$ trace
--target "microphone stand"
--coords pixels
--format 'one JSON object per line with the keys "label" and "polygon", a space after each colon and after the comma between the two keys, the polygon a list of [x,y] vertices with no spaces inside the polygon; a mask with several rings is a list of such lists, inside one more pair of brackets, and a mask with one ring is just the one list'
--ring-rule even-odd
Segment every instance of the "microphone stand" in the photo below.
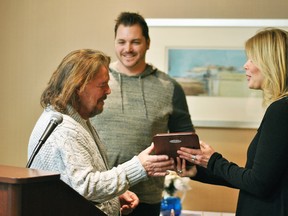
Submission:
{"label": "microphone stand", "polygon": [[36,146],[33,151],[32,155],[30,157],[28,162],[26,166],[26,168],[30,168],[31,165],[35,157],[43,145],[45,143],[41,141],[43,140],[39,140],[38,144]]}

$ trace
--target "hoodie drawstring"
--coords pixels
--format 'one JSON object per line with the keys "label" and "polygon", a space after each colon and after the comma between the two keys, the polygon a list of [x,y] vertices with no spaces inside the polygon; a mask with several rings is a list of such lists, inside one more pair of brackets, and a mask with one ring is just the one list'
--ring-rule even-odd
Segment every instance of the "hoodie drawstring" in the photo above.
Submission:
{"label": "hoodie drawstring", "polygon": [[[145,114],[146,119],[148,119],[148,114],[146,102],[144,92],[143,81],[141,76],[139,76],[138,81],[139,81],[139,85],[141,93],[143,103]],[[124,109],[123,92],[123,84],[122,77],[120,73],[118,73],[119,83],[120,90],[121,104],[121,112],[124,113]]]}
{"label": "hoodie drawstring", "polygon": [[119,83],[120,88],[121,102],[121,110],[123,114],[124,112],[124,107],[123,100],[123,96],[122,81],[122,77],[120,73],[118,73]]}
{"label": "hoodie drawstring", "polygon": [[139,79],[139,84],[142,97],[143,105],[144,106],[146,119],[148,119],[148,115],[146,103],[144,92],[143,85],[143,81],[141,76],[139,76],[138,81]]}

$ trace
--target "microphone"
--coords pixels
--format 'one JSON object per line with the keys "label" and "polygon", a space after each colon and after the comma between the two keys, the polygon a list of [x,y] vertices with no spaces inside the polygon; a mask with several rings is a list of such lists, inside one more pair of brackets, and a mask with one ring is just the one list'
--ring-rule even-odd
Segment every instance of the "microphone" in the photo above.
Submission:
{"label": "microphone", "polygon": [[33,151],[32,155],[31,155],[29,160],[26,166],[26,168],[30,168],[31,165],[35,157],[44,143],[45,143],[48,138],[52,133],[57,126],[63,121],[63,117],[61,113],[55,112],[51,117],[50,121],[41,137],[40,138],[37,145],[36,146]]}

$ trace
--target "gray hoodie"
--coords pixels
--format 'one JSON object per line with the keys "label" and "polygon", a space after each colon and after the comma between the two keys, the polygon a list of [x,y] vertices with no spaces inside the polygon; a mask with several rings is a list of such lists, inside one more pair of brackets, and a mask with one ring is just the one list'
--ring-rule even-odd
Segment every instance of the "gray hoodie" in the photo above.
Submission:
{"label": "gray hoodie", "polygon": [[[135,155],[137,155],[151,144],[153,136],[158,133],[175,132],[194,131],[189,113],[185,95],[180,85],[173,79],[153,66],[148,64],[145,70],[140,74],[136,76],[128,76],[115,70],[115,63],[110,64],[110,80],[109,84],[112,91],[105,102],[103,113],[91,119],[91,122],[96,128],[102,141],[106,145],[109,163],[111,167],[118,165],[130,159]],[[164,178],[157,177],[153,177],[130,188],[130,190],[137,194],[141,202],[150,203],[157,203],[161,201],[163,188]]]}

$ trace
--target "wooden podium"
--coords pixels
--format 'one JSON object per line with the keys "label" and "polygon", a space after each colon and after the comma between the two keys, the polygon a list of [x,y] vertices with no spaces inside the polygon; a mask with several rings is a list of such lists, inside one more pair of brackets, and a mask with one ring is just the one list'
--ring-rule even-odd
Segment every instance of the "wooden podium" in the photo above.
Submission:
{"label": "wooden podium", "polygon": [[91,203],[62,181],[60,179],[60,174],[33,169],[5,166],[0,165],[0,216],[108,216]]}

